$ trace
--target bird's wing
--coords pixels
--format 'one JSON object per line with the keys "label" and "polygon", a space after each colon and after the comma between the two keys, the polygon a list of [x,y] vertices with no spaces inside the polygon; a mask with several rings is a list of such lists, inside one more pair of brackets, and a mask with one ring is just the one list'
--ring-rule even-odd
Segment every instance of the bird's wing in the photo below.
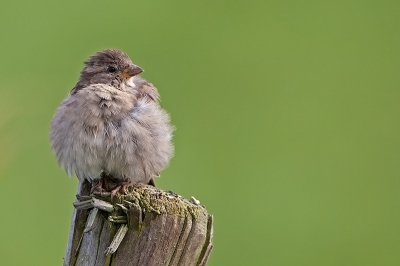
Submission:
{"label": "bird's wing", "polygon": [[139,99],[143,99],[148,102],[152,101],[158,103],[160,97],[157,89],[152,83],[148,82],[145,80],[138,77],[136,77],[134,82],[136,86],[136,88],[138,92],[137,98]]}

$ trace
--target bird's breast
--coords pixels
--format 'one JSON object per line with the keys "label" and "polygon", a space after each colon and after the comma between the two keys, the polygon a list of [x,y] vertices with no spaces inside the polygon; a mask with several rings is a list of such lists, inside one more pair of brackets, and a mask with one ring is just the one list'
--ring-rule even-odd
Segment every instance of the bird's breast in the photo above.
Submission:
{"label": "bird's breast", "polygon": [[90,126],[91,125],[100,123],[99,119],[104,122],[111,120],[110,122],[119,121],[132,110],[136,101],[135,92],[132,90],[128,90],[122,91],[112,86],[101,84],[94,84],[80,91],[77,99],[86,111],[87,115],[86,117],[89,121]]}

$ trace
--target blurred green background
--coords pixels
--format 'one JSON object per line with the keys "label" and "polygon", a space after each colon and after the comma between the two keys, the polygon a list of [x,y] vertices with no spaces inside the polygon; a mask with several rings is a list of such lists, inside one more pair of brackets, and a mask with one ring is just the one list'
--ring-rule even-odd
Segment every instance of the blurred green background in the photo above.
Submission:
{"label": "blurred green background", "polygon": [[104,48],[119,48],[129,54],[134,62],[145,69],[143,76],[157,86],[162,96],[162,106],[171,113],[173,123],[177,128],[175,135],[176,155],[157,183],[161,188],[171,190],[186,197],[195,196],[215,217],[214,249],[208,265],[400,265],[400,151],[400,98],[400,2],[363,0],[331,1],[93,1],[2,1],[0,5],[0,148],[0,197],[1,209],[0,232],[0,265],[61,265],[65,251],[77,182],[76,178],[68,178],[63,170],[59,168],[51,151],[48,138],[49,124],[56,108],[76,82],[84,60],[90,55]]}

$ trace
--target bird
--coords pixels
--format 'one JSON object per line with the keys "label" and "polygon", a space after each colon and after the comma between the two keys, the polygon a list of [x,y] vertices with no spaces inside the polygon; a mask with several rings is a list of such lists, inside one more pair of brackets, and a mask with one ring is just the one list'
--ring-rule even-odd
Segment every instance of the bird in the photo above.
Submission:
{"label": "bird", "polygon": [[[175,129],[170,122],[170,115],[160,107],[159,101],[160,97],[157,88],[151,83],[138,76],[144,70],[133,63],[127,54],[117,49],[107,49],[90,56],[84,63],[84,67],[80,74],[79,80],[59,106],[56,111],[50,125],[50,140],[52,149],[56,156],[59,165],[71,176],[76,175],[81,183],[87,181],[92,184],[92,190],[99,192],[106,191],[115,194],[120,191],[126,192],[127,188],[137,183],[155,185],[154,178],[159,176],[161,171],[166,168],[174,154],[174,147],[172,143],[172,137]],[[114,186],[110,187],[105,186],[106,178],[113,181]]]}

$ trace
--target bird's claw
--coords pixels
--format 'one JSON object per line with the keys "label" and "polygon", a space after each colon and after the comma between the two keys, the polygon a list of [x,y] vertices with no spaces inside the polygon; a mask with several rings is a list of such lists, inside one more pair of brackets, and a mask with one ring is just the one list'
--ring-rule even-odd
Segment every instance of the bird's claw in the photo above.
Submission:
{"label": "bird's claw", "polygon": [[128,191],[128,189],[131,185],[132,187],[132,183],[128,182],[122,182],[122,183],[118,185],[113,189],[111,191],[111,197],[114,197],[118,192],[122,193],[126,195]]}

